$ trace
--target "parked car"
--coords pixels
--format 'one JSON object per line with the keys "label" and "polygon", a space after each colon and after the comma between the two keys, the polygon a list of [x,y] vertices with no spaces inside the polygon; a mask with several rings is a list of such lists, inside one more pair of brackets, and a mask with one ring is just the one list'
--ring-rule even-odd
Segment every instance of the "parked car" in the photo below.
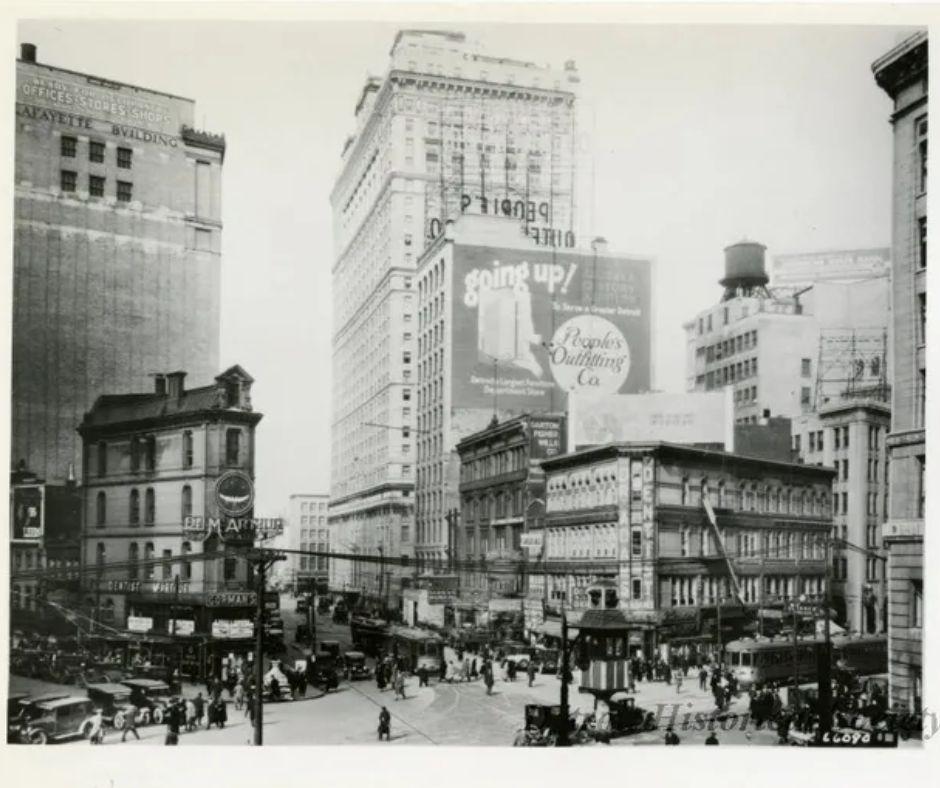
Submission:
{"label": "parked car", "polygon": [[344,656],[345,670],[345,676],[347,680],[369,679],[373,673],[366,664],[366,656],[363,652],[357,651],[347,651]]}
{"label": "parked car", "polygon": [[69,738],[88,737],[93,727],[94,703],[89,698],[65,697],[36,704],[38,715],[20,728],[20,742],[31,744],[44,744]]}
{"label": "parked car", "polygon": [[549,674],[553,675],[557,673],[559,668],[559,651],[555,649],[538,646],[533,657],[540,667],[540,672],[544,674]]}
{"label": "parked car", "polygon": [[[95,707],[102,709],[104,723],[120,730],[125,726],[127,710],[132,707],[131,689],[123,684],[115,683],[90,684],[86,688],[89,698],[95,703]],[[144,710],[140,707],[135,714],[136,720],[139,724],[146,724],[150,719],[144,719]]]}
{"label": "parked car", "polygon": [[317,611],[320,613],[329,613],[331,605],[331,601],[330,597],[325,595],[318,596],[317,605]]}
{"label": "parked car", "polygon": [[41,711],[39,704],[68,697],[67,693],[53,692],[40,695],[31,696],[27,693],[18,693],[8,698],[8,730],[7,743],[15,743],[20,741],[20,731],[24,725],[41,716]]}
{"label": "parked car", "polygon": [[295,606],[295,612],[299,614],[306,614],[309,609],[309,600],[307,596],[301,596],[297,598]]}
{"label": "parked car", "polygon": [[120,682],[131,690],[131,701],[141,712],[140,721],[145,725],[150,723],[161,724],[164,720],[164,716],[172,698],[172,693],[170,687],[166,682],[147,678],[135,678]]}
{"label": "parked car", "polygon": [[337,688],[343,672],[341,662],[328,654],[319,654],[308,668],[308,682],[312,685],[320,688],[325,692]]}

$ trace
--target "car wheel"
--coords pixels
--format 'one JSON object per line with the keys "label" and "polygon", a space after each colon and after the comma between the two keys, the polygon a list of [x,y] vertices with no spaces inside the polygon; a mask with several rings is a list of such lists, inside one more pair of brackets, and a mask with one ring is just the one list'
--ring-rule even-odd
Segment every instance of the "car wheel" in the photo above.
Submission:
{"label": "car wheel", "polygon": [[145,726],[150,724],[150,711],[147,709],[143,709],[140,714],[140,723]]}
{"label": "car wheel", "polygon": [[90,738],[93,728],[93,724],[89,721],[84,723],[81,727],[80,731],[82,738],[86,739]]}
{"label": "car wheel", "polygon": [[159,725],[163,722],[164,716],[164,710],[158,707],[154,709],[152,715],[154,723]]}
{"label": "car wheel", "polygon": [[123,711],[119,711],[115,713],[113,720],[113,724],[116,729],[123,729],[125,724],[125,715]]}
{"label": "car wheel", "polygon": [[45,730],[37,729],[30,732],[29,739],[30,744],[39,745],[44,745],[48,743],[48,736]]}

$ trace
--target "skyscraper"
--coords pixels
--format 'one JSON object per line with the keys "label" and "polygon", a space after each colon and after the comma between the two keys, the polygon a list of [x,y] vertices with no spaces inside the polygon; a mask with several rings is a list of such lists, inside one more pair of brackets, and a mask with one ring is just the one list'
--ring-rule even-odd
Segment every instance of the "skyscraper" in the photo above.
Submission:
{"label": "skyscraper", "polygon": [[98,395],[152,389],[148,375],[161,371],[185,368],[196,381],[211,380],[219,368],[219,300],[221,236],[220,188],[225,138],[193,129],[195,103],[190,99],[38,63],[34,45],[24,44],[17,64],[12,382],[12,458],[49,482],[64,481],[72,465],[75,478],[81,478],[81,444],[76,428]]}
{"label": "skyscraper", "polygon": [[[334,305],[331,523],[338,538],[365,542],[366,535],[380,528],[395,530],[400,552],[411,553],[413,543],[417,296],[413,288],[414,268],[423,248],[442,233],[445,222],[466,213],[515,218],[520,233],[547,247],[575,246],[573,208],[576,70],[572,62],[559,71],[522,61],[485,55],[460,33],[410,30],[397,34],[384,77],[367,79],[355,108],[356,129],[344,146],[342,167],[332,194],[336,258],[333,270]],[[360,590],[377,594],[378,588]]]}

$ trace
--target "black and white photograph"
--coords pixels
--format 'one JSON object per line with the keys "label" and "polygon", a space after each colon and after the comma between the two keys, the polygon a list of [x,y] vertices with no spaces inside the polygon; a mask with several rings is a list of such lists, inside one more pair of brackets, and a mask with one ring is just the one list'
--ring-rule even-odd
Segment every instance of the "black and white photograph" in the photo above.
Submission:
{"label": "black and white photograph", "polygon": [[924,750],[939,726],[925,695],[924,529],[927,498],[928,21],[911,13],[878,21],[709,16],[649,23],[545,2],[518,9],[434,4],[307,16],[316,3],[173,14],[122,3],[100,14],[22,10],[8,30],[8,292],[9,504],[7,743],[21,763],[43,759],[31,744],[130,764],[153,747],[368,746],[360,758],[413,748],[572,748],[627,765],[625,747],[824,748],[856,770],[860,750]]}

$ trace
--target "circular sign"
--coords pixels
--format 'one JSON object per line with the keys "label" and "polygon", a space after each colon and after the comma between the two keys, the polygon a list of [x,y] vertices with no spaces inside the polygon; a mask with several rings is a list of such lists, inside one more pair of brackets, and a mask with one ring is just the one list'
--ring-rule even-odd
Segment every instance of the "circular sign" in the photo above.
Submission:
{"label": "circular sign", "polygon": [[551,343],[549,356],[553,375],[559,387],[566,391],[602,394],[616,394],[626,379],[630,368],[630,353],[628,344],[620,329],[607,319],[594,315],[580,315],[567,321],[556,330]]}
{"label": "circular sign", "polygon": [[234,517],[240,516],[248,512],[253,505],[254,491],[253,482],[248,474],[240,470],[230,470],[223,474],[216,483],[216,497],[219,510],[223,514]]}

